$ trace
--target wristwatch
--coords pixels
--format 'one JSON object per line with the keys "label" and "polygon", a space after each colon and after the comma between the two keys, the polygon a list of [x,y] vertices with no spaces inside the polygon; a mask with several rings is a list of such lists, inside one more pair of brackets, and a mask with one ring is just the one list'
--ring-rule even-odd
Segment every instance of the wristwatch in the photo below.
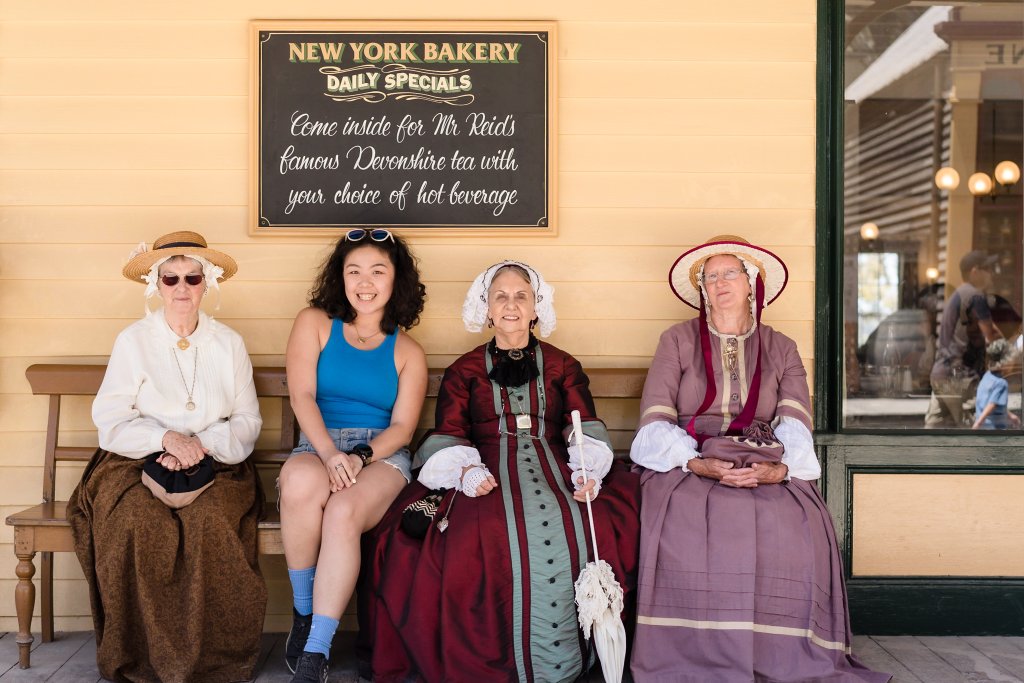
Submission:
{"label": "wristwatch", "polygon": [[360,443],[351,448],[350,453],[359,457],[362,461],[363,468],[364,467],[371,463],[373,455],[373,449],[368,444]]}

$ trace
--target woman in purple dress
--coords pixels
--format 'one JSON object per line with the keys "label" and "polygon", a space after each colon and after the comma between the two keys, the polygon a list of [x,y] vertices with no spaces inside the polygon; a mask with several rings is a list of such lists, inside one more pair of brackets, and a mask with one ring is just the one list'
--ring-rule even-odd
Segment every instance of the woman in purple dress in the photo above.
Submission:
{"label": "woman in purple dress", "polygon": [[[556,682],[577,680],[595,659],[577,624],[573,583],[589,559],[585,496],[592,495],[599,555],[611,565],[629,603],[633,595],[639,532],[639,477],[614,459],[605,426],[596,416],[587,378],[577,359],[532,335],[535,324],[544,337],[556,326],[551,289],[535,270],[524,264],[506,261],[487,268],[471,286],[462,311],[467,330],[479,332],[485,323],[494,331],[493,339],[460,357],[446,370],[437,401],[435,428],[418,449],[415,462],[422,465],[418,481],[406,489],[379,525],[373,545],[369,591],[373,593],[362,634],[373,646],[372,665],[375,683],[405,681]],[[425,496],[429,489],[445,489],[435,520],[421,540],[400,529],[403,508]],[[566,446],[573,409],[581,412],[588,472],[581,471],[578,448]],[[435,524],[444,517],[446,529]]]}
{"label": "woman in purple dress", "polygon": [[674,325],[662,334],[643,392],[640,426],[630,453],[642,472],[642,511],[637,631],[630,667],[636,681],[716,682],[779,681],[888,681],[890,676],[866,669],[850,655],[851,638],[840,555],[830,515],[814,483],[821,471],[813,449],[809,395],[805,372],[795,342],[760,322],[762,309],[778,297],[788,280],[784,263],[773,254],[734,236],[721,236],[684,253],[670,270],[670,283],[676,296],[699,311],[699,317]]}

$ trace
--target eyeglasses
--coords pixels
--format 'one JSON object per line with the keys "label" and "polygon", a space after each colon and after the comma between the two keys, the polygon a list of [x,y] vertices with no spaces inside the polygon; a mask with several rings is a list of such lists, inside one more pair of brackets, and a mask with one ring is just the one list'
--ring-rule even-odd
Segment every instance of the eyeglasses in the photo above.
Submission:
{"label": "eyeglasses", "polygon": [[731,268],[719,273],[705,273],[703,276],[703,281],[705,285],[709,284],[713,284],[717,282],[719,278],[730,281],[737,279],[741,273],[743,269],[735,268]]}
{"label": "eyeglasses", "polygon": [[394,238],[390,231],[383,229],[374,229],[370,230],[364,229],[354,229],[345,234],[346,241],[359,241],[363,239],[368,235],[370,239],[376,242],[382,242],[388,240],[394,242]]}
{"label": "eyeglasses", "polygon": [[[204,280],[204,274],[191,274],[183,276],[185,281],[189,286],[199,286]],[[161,276],[161,280],[166,287],[175,287],[181,278],[179,275],[167,274]]]}

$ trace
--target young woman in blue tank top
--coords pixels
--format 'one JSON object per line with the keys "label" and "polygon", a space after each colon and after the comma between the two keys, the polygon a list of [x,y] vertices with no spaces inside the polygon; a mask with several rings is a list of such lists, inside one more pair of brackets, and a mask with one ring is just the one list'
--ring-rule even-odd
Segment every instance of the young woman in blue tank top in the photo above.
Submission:
{"label": "young woman in blue tank top", "polygon": [[286,663],[294,675],[292,682],[325,680],[330,645],[341,615],[353,593],[360,570],[360,535],[375,526],[402,488],[411,480],[409,445],[425,398],[427,375],[425,355],[419,344],[404,332],[418,322],[425,296],[415,262],[403,241],[386,230],[355,229],[343,236],[321,269],[311,291],[309,307],[298,313],[288,342],[286,364],[291,404],[302,431],[299,444],[282,469],[279,481],[282,537],[293,594],[293,625],[286,644]]}

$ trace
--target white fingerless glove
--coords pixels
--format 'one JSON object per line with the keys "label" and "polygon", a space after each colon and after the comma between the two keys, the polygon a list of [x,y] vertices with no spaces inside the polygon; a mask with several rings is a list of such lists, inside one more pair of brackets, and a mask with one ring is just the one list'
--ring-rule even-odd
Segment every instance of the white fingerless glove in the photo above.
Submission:
{"label": "white fingerless glove", "polygon": [[468,497],[477,497],[477,488],[486,481],[490,474],[486,467],[480,466],[471,469],[462,476],[462,492]]}

